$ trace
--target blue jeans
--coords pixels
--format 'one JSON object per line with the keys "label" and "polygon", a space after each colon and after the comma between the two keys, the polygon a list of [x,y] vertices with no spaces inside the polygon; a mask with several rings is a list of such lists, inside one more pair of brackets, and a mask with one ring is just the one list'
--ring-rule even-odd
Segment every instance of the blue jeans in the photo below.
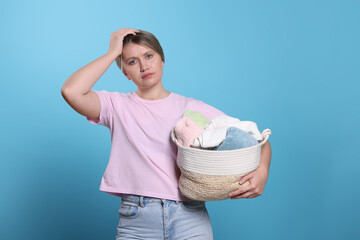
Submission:
{"label": "blue jeans", "polygon": [[119,210],[119,223],[117,229],[117,233],[116,240],[129,239],[152,239],[157,240],[164,239],[169,240],[182,239],[180,240],[188,239],[209,240],[213,240],[213,234],[209,216],[204,201],[177,201],[155,198],[124,194],[122,197],[121,206]]}

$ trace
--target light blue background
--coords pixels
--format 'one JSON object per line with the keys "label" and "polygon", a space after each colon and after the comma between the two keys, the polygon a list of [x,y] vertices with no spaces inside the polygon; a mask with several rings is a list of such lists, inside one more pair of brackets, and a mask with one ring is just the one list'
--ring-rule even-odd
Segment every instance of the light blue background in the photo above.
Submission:
{"label": "light blue background", "polygon": [[[1,210],[0,239],[114,239],[118,218],[119,198],[99,191],[100,180],[107,164],[110,151],[110,133],[106,128],[88,123],[85,117],[75,112],[62,98],[60,88],[69,76],[78,69],[106,53],[111,33],[123,27],[143,29],[155,34],[163,46],[166,61],[163,78],[165,89],[190,97],[200,99],[234,117],[257,122],[260,130],[267,128],[272,130],[271,142],[273,153],[269,178],[263,195],[254,199],[230,200],[207,203],[216,239],[360,239],[359,176],[359,93],[360,67],[359,1],[318,1],[312,0],[290,1],[75,1],[4,1],[0,2],[1,48],[1,131],[0,202]],[[125,92],[136,90],[135,85],[125,78],[114,63],[92,89]]]}

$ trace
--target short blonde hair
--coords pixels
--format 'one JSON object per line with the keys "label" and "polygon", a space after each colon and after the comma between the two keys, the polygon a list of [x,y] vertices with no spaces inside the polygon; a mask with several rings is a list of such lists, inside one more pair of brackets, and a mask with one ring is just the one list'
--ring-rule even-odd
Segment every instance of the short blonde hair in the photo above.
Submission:
{"label": "short blonde hair", "polygon": [[[138,30],[140,31],[135,34],[137,35],[130,34],[126,36],[125,37],[123,41],[123,46],[124,48],[126,44],[131,43],[142,45],[147,47],[159,54],[163,62],[165,63],[165,59],[162,47],[156,37],[151,33],[143,30]],[[117,67],[118,65],[119,69],[123,72],[122,55],[119,55],[116,59]]]}

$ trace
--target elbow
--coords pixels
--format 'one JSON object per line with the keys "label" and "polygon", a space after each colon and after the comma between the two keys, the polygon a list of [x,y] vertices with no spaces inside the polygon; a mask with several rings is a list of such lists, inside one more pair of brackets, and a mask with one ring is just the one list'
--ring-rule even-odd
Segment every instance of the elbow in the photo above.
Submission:
{"label": "elbow", "polygon": [[65,97],[69,95],[68,94],[69,90],[63,87],[61,89],[61,94],[64,99],[67,98]]}
{"label": "elbow", "polygon": [[70,89],[66,88],[63,88],[62,86],[61,90],[61,94],[65,101],[66,100],[67,102],[74,97],[72,96],[76,96],[75,95]]}

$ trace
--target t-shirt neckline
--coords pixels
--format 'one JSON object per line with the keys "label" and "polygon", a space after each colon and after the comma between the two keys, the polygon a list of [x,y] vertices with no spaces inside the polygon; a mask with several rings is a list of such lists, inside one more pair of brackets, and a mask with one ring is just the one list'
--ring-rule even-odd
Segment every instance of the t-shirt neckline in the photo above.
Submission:
{"label": "t-shirt neckline", "polygon": [[139,94],[138,96],[136,92],[131,92],[131,93],[133,96],[135,98],[142,102],[147,103],[158,103],[168,100],[173,94],[173,92],[169,92],[171,93],[166,97],[161,99],[154,100],[151,100],[145,99],[139,96]]}

